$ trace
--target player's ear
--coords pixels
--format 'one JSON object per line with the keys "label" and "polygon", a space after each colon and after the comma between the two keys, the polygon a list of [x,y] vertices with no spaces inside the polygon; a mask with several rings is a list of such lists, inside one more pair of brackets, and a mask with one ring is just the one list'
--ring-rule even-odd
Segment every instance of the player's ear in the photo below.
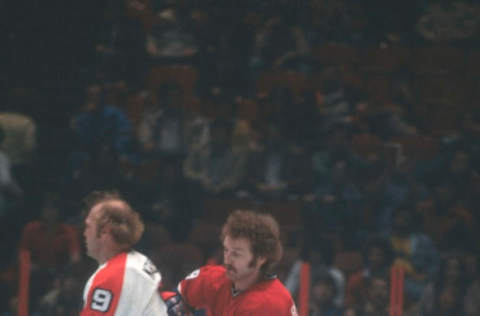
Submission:
{"label": "player's ear", "polygon": [[267,258],[262,256],[258,256],[260,257],[257,257],[257,263],[259,267],[263,266],[267,260]]}
{"label": "player's ear", "polygon": [[99,234],[100,236],[105,235],[110,235],[111,233],[111,228],[109,224],[108,223],[102,227],[99,232]]}

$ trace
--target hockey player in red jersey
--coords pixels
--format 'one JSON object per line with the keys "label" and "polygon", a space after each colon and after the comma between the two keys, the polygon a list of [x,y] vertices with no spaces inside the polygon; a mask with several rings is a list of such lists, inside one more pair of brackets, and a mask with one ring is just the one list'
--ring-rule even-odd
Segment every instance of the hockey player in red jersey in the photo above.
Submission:
{"label": "hockey player in red jersey", "polygon": [[278,225],[272,216],[248,211],[238,211],[231,213],[222,229],[221,240],[223,244],[224,266],[204,266],[188,275],[177,287],[181,298],[172,296],[166,302],[169,309],[169,315],[185,315],[185,309],[205,309],[213,316],[296,316],[297,312],[294,302],[289,292],[277,278],[271,274],[272,267],[281,259],[283,253]]}
{"label": "hockey player in red jersey", "polygon": [[86,243],[87,254],[98,262],[99,266],[95,273],[89,279],[84,290],[84,306],[80,316],[167,316],[166,306],[158,294],[157,290],[161,279],[160,274],[148,258],[139,252],[132,250],[132,246],[139,240],[144,230],[144,226],[139,216],[126,201],[122,200],[117,194],[106,192],[96,192],[88,203],[88,215],[85,220],[85,228],[84,235]]}

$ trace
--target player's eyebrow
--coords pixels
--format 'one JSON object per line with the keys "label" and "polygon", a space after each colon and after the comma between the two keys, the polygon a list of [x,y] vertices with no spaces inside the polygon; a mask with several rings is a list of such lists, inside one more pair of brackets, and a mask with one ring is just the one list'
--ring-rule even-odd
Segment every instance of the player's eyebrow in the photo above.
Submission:
{"label": "player's eyebrow", "polygon": [[[239,251],[243,251],[246,250],[242,247],[232,247],[231,250]],[[224,244],[223,248],[225,249],[227,248]]]}
{"label": "player's eyebrow", "polygon": [[239,253],[242,253],[246,251],[246,249],[242,247],[232,247],[231,250]]}

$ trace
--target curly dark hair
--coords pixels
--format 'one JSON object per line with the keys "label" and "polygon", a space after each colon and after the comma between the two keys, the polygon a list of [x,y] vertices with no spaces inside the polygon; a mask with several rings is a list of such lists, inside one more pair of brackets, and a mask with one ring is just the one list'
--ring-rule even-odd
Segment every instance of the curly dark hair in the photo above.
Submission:
{"label": "curly dark hair", "polygon": [[102,204],[99,215],[96,222],[98,235],[106,225],[109,225],[111,235],[115,241],[126,249],[130,248],[139,241],[144,231],[144,224],[138,212],[133,209],[128,202],[126,202],[118,192],[112,191],[94,191],[84,199],[88,213],[96,205]]}
{"label": "curly dark hair", "polygon": [[266,258],[266,262],[261,266],[261,271],[266,274],[270,274],[273,268],[280,260],[283,254],[283,247],[280,238],[280,230],[277,221],[269,214],[258,213],[247,210],[237,210],[229,215],[222,229],[221,238],[222,243],[227,235],[232,239],[244,238],[249,241],[254,258],[262,257]]}

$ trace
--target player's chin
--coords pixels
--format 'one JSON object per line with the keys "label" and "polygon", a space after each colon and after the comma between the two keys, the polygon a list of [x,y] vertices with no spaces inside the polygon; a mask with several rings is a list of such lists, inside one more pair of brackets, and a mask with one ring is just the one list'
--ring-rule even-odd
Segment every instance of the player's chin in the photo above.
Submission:
{"label": "player's chin", "polygon": [[86,255],[91,258],[95,258],[94,255],[93,251],[89,248],[87,248],[86,251]]}

